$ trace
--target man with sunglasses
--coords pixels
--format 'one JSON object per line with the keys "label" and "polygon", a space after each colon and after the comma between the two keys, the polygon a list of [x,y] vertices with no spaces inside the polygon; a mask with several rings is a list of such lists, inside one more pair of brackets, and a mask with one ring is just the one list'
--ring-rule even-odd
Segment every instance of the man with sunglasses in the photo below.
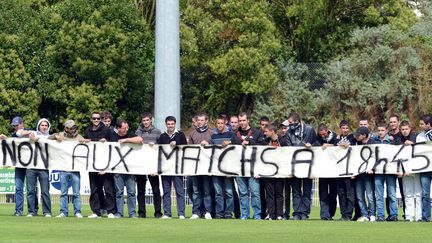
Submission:
{"label": "man with sunglasses", "polygon": [[[93,213],[87,217],[92,218],[101,218],[101,209],[107,210],[108,214],[108,218],[115,218],[116,208],[115,196],[114,179],[112,173],[98,172],[89,172],[90,192],[90,207]],[[90,126],[85,129],[83,142],[98,141],[100,142],[115,141],[114,135],[110,128],[106,127],[101,121],[101,114],[98,112],[93,112],[91,115],[91,122]]]}

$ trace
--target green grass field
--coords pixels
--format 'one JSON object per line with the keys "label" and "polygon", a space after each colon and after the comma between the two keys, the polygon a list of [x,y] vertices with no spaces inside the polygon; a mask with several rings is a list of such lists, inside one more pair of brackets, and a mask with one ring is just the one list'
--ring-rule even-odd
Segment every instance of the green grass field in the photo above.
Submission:
{"label": "green grass field", "polygon": [[[0,242],[130,242],[270,242],[368,242],[372,241],[379,242],[430,242],[432,237],[432,224],[428,223],[390,222],[373,222],[364,223],[356,222],[322,221],[318,219],[319,208],[313,208],[310,221],[259,221],[249,220],[243,221],[234,219],[230,220],[180,220],[176,218],[166,220],[150,218],[142,219],[110,219],[106,218],[96,219],[77,219],[72,217],[66,218],[44,218],[40,216],[31,218],[11,216],[14,210],[14,204],[0,204]],[[83,215],[90,214],[88,205],[83,205]],[[58,214],[58,205],[53,205],[53,212],[54,216]],[[190,215],[192,209],[188,208],[186,214]],[[151,211],[146,215],[152,215]],[[149,205],[148,210],[153,208]]]}

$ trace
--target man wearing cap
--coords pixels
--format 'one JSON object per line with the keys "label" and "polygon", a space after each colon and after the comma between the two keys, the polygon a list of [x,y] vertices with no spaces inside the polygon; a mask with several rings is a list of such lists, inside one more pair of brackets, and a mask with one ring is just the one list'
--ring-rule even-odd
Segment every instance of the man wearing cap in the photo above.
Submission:
{"label": "man wearing cap", "polygon": [[[22,216],[23,212],[24,202],[24,194],[23,192],[24,188],[24,184],[26,172],[26,168],[15,168],[15,204],[16,204],[14,216]],[[12,137],[27,137],[30,135],[31,131],[24,128],[24,123],[22,118],[18,116],[13,118],[11,124],[13,127],[15,131],[12,135]],[[38,205],[37,198],[36,200],[36,205]],[[37,212],[37,208],[36,206],[36,210]]]}
{"label": "man wearing cap", "polygon": [[[72,182],[73,198],[74,215],[78,218],[82,218],[81,211],[81,207],[82,203],[80,193],[80,172],[72,171],[60,171],[61,196],[60,197],[60,214],[56,217],[61,218],[68,217],[68,196],[69,182]],[[80,141],[84,138],[77,132],[77,128],[73,120],[67,120],[64,124],[64,131],[62,132],[51,135],[48,139],[57,140],[58,142],[67,141]]]}
{"label": "man wearing cap", "polygon": [[[356,176],[356,197],[357,197],[362,216],[356,220],[362,222],[369,221],[376,221],[376,217],[375,196],[375,186],[373,172],[368,170],[366,173],[360,174]],[[355,145],[365,145],[374,143],[369,130],[366,126],[360,126],[356,131],[354,135],[355,139]],[[365,194],[366,193],[368,203],[366,205]]]}

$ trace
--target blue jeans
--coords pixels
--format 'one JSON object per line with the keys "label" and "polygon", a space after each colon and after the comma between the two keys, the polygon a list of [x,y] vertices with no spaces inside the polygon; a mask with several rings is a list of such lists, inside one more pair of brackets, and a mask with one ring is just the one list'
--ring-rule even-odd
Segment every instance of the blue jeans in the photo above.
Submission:
{"label": "blue jeans", "polygon": [[422,220],[425,221],[429,222],[431,218],[431,214],[430,197],[430,190],[432,178],[432,172],[424,172],[420,174],[422,190]]}
{"label": "blue jeans", "polygon": [[185,192],[183,180],[183,177],[179,176],[161,176],[162,180],[163,190],[163,201],[164,215],[171,217],[172,217],[171,204],[171,191],[172,185],[174,186],[176,193],[176,198],[178,215],[181,216],[185,216]]}
{"label": "blue jeans", "polygon": [[37,178],[39,180],[41,191],[42,202],[43,214],[51,214],[51,205],[49,189],[50,186],[49,181],[49,174],[48,170],[31,169],[27,169],[26,173],[27,183],[27,193],[28,211],[33,214],[37,214],[36,205],[37,201],[36,188]]}
{"label": "blue jeans", "polygon": [[15,201],[16,205],[15,209],[15,213],[21,215],[23,214],[24,202],[24,184],[26,173],[26,168],[15,168]]}
{"label": "blue jeans", "polygon": [[63,214],[68,215],[68,195],[69,183],[71,180],[72,184],[73,198],[74,214],[81,213],[81,209],[82,203],[80,195],[80,173],[78,172],[71,172],[61,171],[60,174],[61,193],[60,200],[60,213],[65,213]]}
{"label": "blue jeans", "polygon": [[[357,176],[356,183],[356,194],[361,212],[362,216],[366,217],[373,216],[376,214],[374,190],[375,186],[374,175],[361,174]],[[366,195],[368,203],[366,205],[365,193],[366,191]]]}
{"label": "blue jeans", "polygon": [[[211,213],[212,211],[212,204],[211,193],[210,189],[211,177],[209,176],[194,176],[190,177],[192,180],[193,192],[193,196],[192,200],[193,204],[192,213],[195,214],[200,215],[206,213]],[[201,205],[205,206],[200,211]]]}
{"label": "blue jeans", "polygon": [[212,176],[213,185],[215,190],[215,206],[216,218],[232,218],[232,214],[234,209],[233,186],[233,178],[229,177],[217,176]]}
{"label": "blue jeans", "polygon": [[125,215],[123,214],[124,208],[124,188],[126,185],[127,199],[127,205],[128,209],[129,217],[135,216],[136,214],[136,188],[135,177],[134,175],[124,174],[115,174],[114,177],[114,182],[116,190],[116,198],[117,214],[118,214],[123,217]]}
{"label": "blue jeans", "polygon": [[250,214],[249,197],[249,191],[251,195],[251,202],[254,212],[253,219],[261,219],[261,210],[260,191],[260,187],[259,180],[255,178],[247,177],[237,177],[236,179],[238,187],[240,200],[241,216],[242,220],[243,219],[249,218]]}
{"label": "blue jeans", "polygon": [[377,216],[380,220],[385,218],[385,212],[384,189],[384,182],[386,183],[387,191],[387,196],[389,199],[389,218],[393,218],[398,216],[397,200],[396,195],[396,181],[397,177],[394,175],[377,174],[375,177],[375,194],[376,200]]}

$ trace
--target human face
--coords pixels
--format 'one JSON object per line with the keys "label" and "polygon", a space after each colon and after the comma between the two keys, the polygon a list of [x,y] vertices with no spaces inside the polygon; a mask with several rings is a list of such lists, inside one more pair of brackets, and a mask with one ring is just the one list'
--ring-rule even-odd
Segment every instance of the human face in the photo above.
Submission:
{"label": "human face", "polygon": [[127,135],[129,128],[128,123],[123,123],[122,122],[121,127],[117,128],[117,131],[119,136],[123,136]]}
{"label": "human face", "polygon": [[349,134],[350,130],[348,125],[344,125],[340,127],[341,132],[343,136],[347,136]]}
{"label": "human face", "polygon": [[275,133],[275,132],[266,128],[265,127],[263,131],[265,135],[268,139],[269,138],[272,137]]}
{"label": "human face", "polygon": [[402,135],[405,137],[408,137],[411,131],[411,130],[410,126],[401,126],[400,130]]}
{"label": "human face", "polygon": [[39,131],[42,133],[46,133],[48,130],[48,126],[49,126],[47,122],[45,121],[44,121],[40,123],[39,126]]}
{"label": "human face", "polygon": [[143,117],[141,121],[144,128],[147,129],[151,127],[152,123],[152,119],[149,117]]}
{"label": "human face", "polygon": [[18,130],[24,129],[24,124],[22,123],[19,124],[14,126],[13,127],[15,131],[20,131]]}
{"label": "human face", "polygon": [[398,124],[399,122],[397,118],[395,117],[391,117],[389,123],[390,127],[393,131],[397,131],[399,128],[398,129],[399,124]]}
{"label": "human face", "polygon": [[238,117],[231,117],[230,120],[230,122],[232,130],[234,130],[234,131],[238,129],[239,125],[239,121]]}
{"label": "human face", "polygon": [[103,122],[106,127],[110,127],[111,125],[112,120],[109,118],[105,118],[104,117]]}
{"label": "human face", "polygon": [[368,120],[360,120],[359,125],[361,127],[367,127],[368,128],[369,127]]}
{"label": "human face", "polygon": [[264,131],[264,130],[267,126],[269,123],[268,121],[260,121],[260,129],[263,133]]}
{"label": "human face", "polygon": [[420,120],[420,124],[419,125],[422,130],[427,131],[431,129],[431,125],[430,124],[426,124],[423,120]]}
{"label": "human face", "polygon": [[288,129],[288,126],[282,126],[281,129],[284,135],[287,131]]}
{"label": "human face", "polygon": [[216,122],[216,127],[219,133],[221,133],[225,131],[226,127],[226,123],[224,119],[217,119]]}
{"label": "human face", "polygon": [[328,129],[324,129],[320,131],[319,132],[319,136],[324,139],[326,139],[328,136]]}
{"label": "human face", "polygon": [[247,116],[240,116],[239,119],[239,125],[243,130],[247,130],[249,127],[249,121]]}
{"label": "human face", "polygon": [[378,130],[378,135],[380,139],[384,139],[386,136],[387,132],[387,128],[383,127],[378,127],[377,132]]}
{"label": "human face", "polygon": [[75,133],[77,129],[77,127],[75,126],[71,127],[72,128],[65,127],[65,131],[66,133],[71,135]]}
{"label": "human face", "polygon": [[197,120],[197,123],[198,127],[203,127],[207,122],[207,120],[205,116],[198,116],[196,120]]}
{"label": "human face", "polygon": [[92,121],[93,126],[99,126],[99,125],[101,121],[101,116],[98,114],[92,114],[91,119],[91,123]]}
{"label": "human face", "polygon": [[167,132],[171,134],[175,131],[175,129],[176,123],[173,121],[167,121],[166,124]]}
{"label": "human face", "polygon": [[365,134],[361,134],[355,137],[357,141],[361,141],[360,142],[364,140],[366,137],[366,135]]}

